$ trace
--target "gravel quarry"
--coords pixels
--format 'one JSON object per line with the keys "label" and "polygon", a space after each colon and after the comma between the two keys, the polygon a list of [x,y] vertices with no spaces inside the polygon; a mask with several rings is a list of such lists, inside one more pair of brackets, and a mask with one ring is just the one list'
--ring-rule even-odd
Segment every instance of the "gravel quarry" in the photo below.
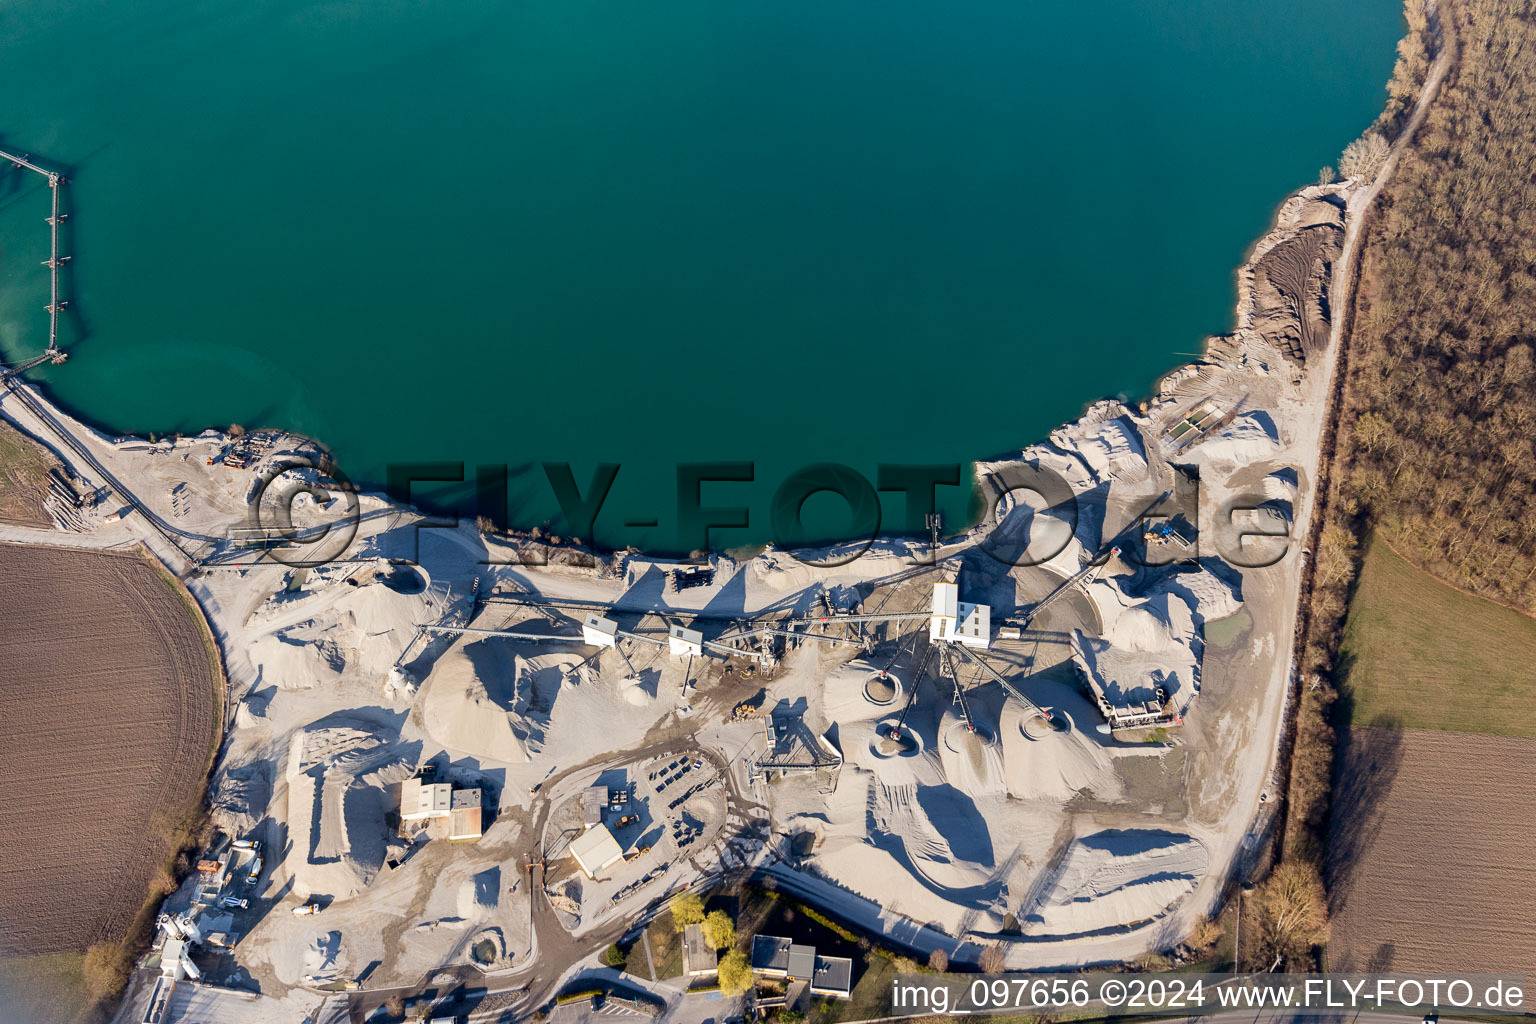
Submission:
{"label": "gravel quarry", "polygon": [[[350,979],[377,988],[419,986],[439,972],[499,984],[540,981],[597,950],[679,889],[755,872],[904,948],[974,960],[984,946],[1001,942],[1011,969],[1125,960],[1178,938],[1215,905],[1223,881],[1266,831],[1302,556],[1285,538],[1304,536],[1331,357],[1304,302],[1286,325],[1287,287],[1314,302],[1327,291],[1331,249],[1316,234],[1341,231],[1350,185],[1309,188],[1287,202],[1240,277],[1238,330],[1209,344],[1206,360],[1170,373],[1142,406],[1102,401],[1040,443],[975,467],[989,513],[930,552],[926,541],[879,540],[854,559],[841,550],[707,557],[708,582],[680,590],[671,560],[565,551],[545,565],[524,564],[532,538],[435,526],[376,495],[356,495],[355,530],[328,530],[352,499],[325,494],[292,503],[297,541],[263,551],[247,531],[264,472],[317,454],[303,438],[264,434],[245,469],[224,464],[234,440],[216,432],[155,443],[97,435],[60,413],[4,402],[19,427],[44,441],[66,428],[82,447],[61,452],[73,471],[136,511],[69,531],[0,526],[0,540],[94,548],[142,544],[183,579],[208,617],[227,666],[230,700],[210,793],[215,824],[271,852],[230,930],[240,937],[211,980],[272,995],[327,993]],[[401,785],[427,766],[437,781],[483,794],[482,835],[468,842],[402,821]],[[951,583],[965,604],[989,608],[990,627],[973,660],[930,634],[929,605]],[[581,793],[594,785],[625,794],[624,810],[603,811],[622,856],[588,871],[570,850],[583,831]],[[1237,643],[1210,645],[1206,629],[1242,613],[1248,624]],[[670,625],[700,630],[708,646],[669,648]],[[587,616],[613,623],[612,641],[592,642]],[[910,618],[838,624],[849,612]],[[312,484],[319,474],[302,466],[277,476]]]}

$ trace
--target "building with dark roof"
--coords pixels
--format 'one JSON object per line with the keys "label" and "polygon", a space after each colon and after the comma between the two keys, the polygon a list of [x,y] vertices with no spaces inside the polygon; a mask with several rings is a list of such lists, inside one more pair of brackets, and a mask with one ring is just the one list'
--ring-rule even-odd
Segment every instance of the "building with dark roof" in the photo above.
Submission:
{"label": "building with dark roof", "polygon": [[602,824],[603,812],[609,798],[608,787],[599,785],[594,785],[585,788],[582,792],[583,824],[584,828],[591,828]]}
{"label": "building with dark roof", "polygon": [[787,938],[765,935],[755,935],[753,940],[750,964],[754,973],[763,977],[778,978],[807,982],[814,995],[842,998],[849,998],[852,986],[853,962],[850,958],[821,956],[817,954],[814,946],[795,943]]}
{"label": "building with dark roof", "polygon": [[829,957],[817,955],[815,959],[814,973],[810,981],[811,992],[817,995],[841,998],[850,998],[852,985],[853,963],[852,959],[843,957]]}
{"label": "building with dark roof", "polygon": [[684,932],[683,943],[683,958],[684,974],[690,978],[707,976],[716,974],[718,966],[718,954],[714,947],[705,941],[701,925],[696,923],[687,925]]}
{"label": "building with dark roof", "polygon": [[789,948],[787,961],[787,976],[792,980],[808,981],[812,979],[815,971],[816,951],[814,946],[803,944],[792,944]]}
{"label": "building with dark roof", "polygon": [[771,977],[787,977],[789,949],[792,944],[790,939],[759,934],[754,936],[750,961],[751,969],[756,973]]}

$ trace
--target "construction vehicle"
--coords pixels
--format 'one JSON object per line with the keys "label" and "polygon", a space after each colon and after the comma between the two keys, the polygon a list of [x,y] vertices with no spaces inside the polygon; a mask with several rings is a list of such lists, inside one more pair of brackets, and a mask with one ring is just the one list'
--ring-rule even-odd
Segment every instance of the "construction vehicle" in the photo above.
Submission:
{"label": "construction vehicle", "polygon": [[295,916],[310,916],[319,913],[321,909],[320,905],[315,903],[310,903],[295,908],[290,912]]}
{"label": "construction vehicle", "polygon": [[263,865],[263,861],[260,856],[256,856],[252,862],[246,878],[246,885],[252,885],[256,883],[260,875]]}
{"label": "construction vehicle", "polygon": [[226,908],[235,909],[247,909],[249,905],[249,900],[231,895],[225,895],[220,900],[220,905]]}
{"label": "construction vehicle", "polygon": [[628,825],[636,823],[638,820],[638,815],[627,815],[620,818],[616,823],[616,827],[622,828]]}
{"label": "construction vehicle", "polygon": [[1166,544],[1175,544],[1185,547],[1193,546],[1194,540],[1193,531],[1188,528],[1188,523],[1181,517],[1154,520],[1149,518],[1143,531],[1143,539],[1150,546],[1158,546]]}
{"label": "construction vehicle", "polygon": [[631,862],[643,855],[651,849],[650,845],[645,845],[634,849],[623,855],[626,862]]}

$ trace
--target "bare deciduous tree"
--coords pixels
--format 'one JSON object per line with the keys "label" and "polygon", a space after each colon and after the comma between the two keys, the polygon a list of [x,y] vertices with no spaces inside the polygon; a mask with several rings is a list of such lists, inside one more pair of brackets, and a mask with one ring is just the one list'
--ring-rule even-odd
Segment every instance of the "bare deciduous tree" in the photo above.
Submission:
{"label": "bare deciduous tree", "polygon": [[1265,966],[1278,957],[1289,970],[1309,970],[1313,948],[1327,941],[1328,927],[1326,896],[1318,869],[1310,863],[1297,860],[1288,860],[1279,865],[1249,899],[1257,934],[1252,956],[1256,965]]}
{"label": "bare deciduous tree", "polygon": [[995,943],[984,948],[981,953],[978,962],[982,971],[986,973],[999,973],[1004,969],[1006,957],[1005,949],[1001,944]]}
{"label": "bare deciduous tree", "polygon": [[1373,130],[1366,133],[1349,144],[1342,153],[1339,166],[1339,173],[1344,177],[1368,182],[1373,180],[1383,165],[1389,153],[1389,147],[1386,140],[1380,133]]}

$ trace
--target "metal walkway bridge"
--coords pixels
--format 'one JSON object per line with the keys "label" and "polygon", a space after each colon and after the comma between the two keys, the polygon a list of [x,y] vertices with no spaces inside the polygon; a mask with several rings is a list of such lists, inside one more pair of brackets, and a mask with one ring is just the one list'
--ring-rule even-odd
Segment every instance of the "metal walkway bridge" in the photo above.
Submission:
{"label": "metal walkway bridge", "polygon": [[51,235],[50,258],[42,264],[50,268],[50,301],[46,308],[50,317],[48,346],[44,354],[17,366],[0,370],[0,380],[20,374],[45,362],[62,363],[68,358],[59,348],[59,315],[69,304],[61,298],[60,270],[70,257],[60,255],[60,227],[69,214],[61,211],[61,192],[66,180],[60,173],[46,169],[32,162],[27,156],[0,151],[0,160],[8,160],[14,168],[32,171],[46,178],[51,192],[51,214],[47,219]]}

